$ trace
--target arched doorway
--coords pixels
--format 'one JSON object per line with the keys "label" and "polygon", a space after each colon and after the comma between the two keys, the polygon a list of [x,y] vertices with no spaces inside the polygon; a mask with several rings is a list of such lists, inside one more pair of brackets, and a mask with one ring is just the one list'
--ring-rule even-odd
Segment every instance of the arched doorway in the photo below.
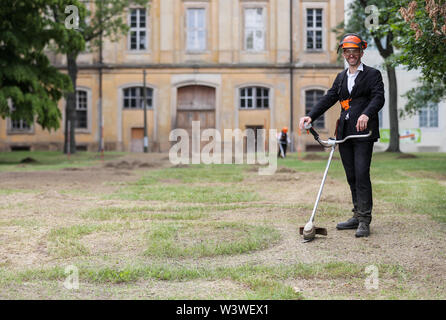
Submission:
{"label": "arched doorway", "polygon": [[[216,94],[215,88],[202,85],[187,85],[177,89],[177,105],[176,128],[186,129],[190,137],[192,137],[192,121],[200,121],[200,130],[202,131],[209,128],[215,128],[216,124],[215,112]],[[207,143],[202,143],[202,147]]]}

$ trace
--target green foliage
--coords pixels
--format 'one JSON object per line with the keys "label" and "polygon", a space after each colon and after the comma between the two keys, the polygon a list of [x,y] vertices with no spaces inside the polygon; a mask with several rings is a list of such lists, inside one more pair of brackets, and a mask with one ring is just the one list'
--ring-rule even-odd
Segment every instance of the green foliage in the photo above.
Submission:
{"label": "green foliage", "polygon": [[44,0],[27,1],[13,0],[3,0],[0,14],[0,116],[15,119],[22,119],[29,123],[36,121],[45,129],[58,129],[61,115],[56,103],[62,96],[64,91],[72,90],[69,78],[53,67],[44,52],[45,47],[52,42],[61,45],[72,38],[73,32],[65,30],[51,19],[48,11],[49,6],[59,3],[68,3],[68,1]]}
{"label": "green foliage", "polygon": [[[343,22],[337,26],[333,30],[336,34],[339,41],[345,33],[356,33],[360,34],[362,38],[371,44],[372,40],[377,47],[381,55],[385,59],[391,59],[395,43],[394,39],[396,35],[395,32],[395,25],[402,22],[401,21],[397,14],[399,1],[393,0],[388,1],[380,0],[356,0],[351,3],[348,9],[349,19],[347,25]],[[379,24],[375,27],[369,28],[366,27],[365,22],[372,13],[366,13],[365,8],[372,5],[377,6],[379,15],[378,20]]]}
{"label": "green foliage", "polygon": [[[419,88],[414,89],[407,93],[408,102],[405,107],[406,114],[413,114],[421,108],[426,106],[426,102],[438,103],[442,99],[446,97],[446,20],[443,18],[446,13],[446,0],[438,0],[427,5],[425,0],[412,1],[407,0],[400,2],[400,7],[404,8],[399,15],[403,15],[402,22],[396,26],[400,35],[397,41],[402,53],[398,57],[397,62],[407,66],[409,70],[414,69],[420,70],[422,74],[420,80],[422,84]],[[417,6],[409,7],[411,1],[414,5],[415,1]],[[435,5],[440,10],[432,10]]]}
{"label": "green foliage", "polygon": [[[125,10],[130,4],[147,5],[149,0],[98,0],[87,2],[76,0],[35,0],[31,1],[17,0],[2,0],[2,7],[0,15],[0,115],[4,118],[9,117],[15,120],[21,119],[30,124],[35,121],[45,129],[56,129],[60,128],[61,113],[57,105],[59,100],[67,93],[74,92],[75,78],[71,82],[69,77],[52,66],[44,50],[53,50],[76,58],[78,54],[84,51],[87,43],[92,47],[98,46],[102,40],[101,35],[112,40],[117,40],[120,35],[128,31],[126,20]],[[79,15],[79,29],[70,29],[65,26],[65,21],[69,15],[64,10],[70,5],[77,6]],[[74,99],[66,109],[73,108]]]}
{"label": "green foliage", "polygon": [[[394,55],[395,43],[395,39],[398,35],[394,27],[397,23],[401,22],[397,14],[397,0],[355,0],[350,4],[348,13],[349,17],[348,23],[345,27],[345,31],[341,29],[341,25],[337,27],[334,31],[340,36],[345,33],[359,33],[363,39],[370,45],[376,46],[381,56],[384,60],[384,65],[389,79],[388,88],[389,95],[388,96],[390,135],[390,142],[387,151],[395,152],[399,152],[399,131],[398,126],[397,83],[395,73],[395,68],[392,62]],[[371,18],[379,20],[371,22]],[[366,9],[372,9],[370,12]]]}

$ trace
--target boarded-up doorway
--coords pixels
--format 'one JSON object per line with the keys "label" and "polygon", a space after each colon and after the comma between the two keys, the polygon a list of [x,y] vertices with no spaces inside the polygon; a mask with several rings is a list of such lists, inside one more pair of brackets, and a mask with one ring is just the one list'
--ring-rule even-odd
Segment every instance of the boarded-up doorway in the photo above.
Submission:
{"label": "boarded-up doorway", "polygon": [[[187,131],[191,141],[192,135],[192,121],[200,121],[200,128],[201,132],[206,129],[211,128],[215,128],[215,88],[206,86],[196,85],[191,85],[178,88],[177,99],[177,105],[176,128],[181,128]],[[200,151],[203,146],[209,142],[203,142],[202,141]],[[190,146],[190,151],[191,150],[191,143]]]}
{"label": "boarded-up doorway", "polygon": [[248,130],[251,129],[253,132],[253,140],[255,141],[251,141],[250,149],[248,149],[248,146],[247,137],[244,138],[244,151],[247,152],[258,152],[257,147],[258,140],[263,141],[264,141],[265,138],[262,136],[262,132],[256,130],[260,130],[264,128],[262,125],[259,125],[255,126],[246,126],[247,131]]}
{"label": "boarded-up doorway", "polygon": [[131,140],[130,151],[133,152],[143,152],[144,148],[144,128],[131,128]]}

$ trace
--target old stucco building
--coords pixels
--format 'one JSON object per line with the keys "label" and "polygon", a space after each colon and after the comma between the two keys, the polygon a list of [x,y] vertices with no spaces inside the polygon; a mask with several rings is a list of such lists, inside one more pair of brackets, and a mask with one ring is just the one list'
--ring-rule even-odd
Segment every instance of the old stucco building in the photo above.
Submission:
{"label": "old stucco building", "polygon": [[[169,134],[173,128],[190,128],[190,120],[201,120],[202,127],[212,127],[220,130],[236,128],[281,128],[285,125],[291,129],[294,150],[314,147],[312,137],[297,135],[298,120],[320,95],[329,89],[336,75],[344,67],[337,60],[335,35],[330,31],[344,19],[344,1],[326,0],[309,1],[296,0],[153,0],[148,8],[133,7],[125,15],[130,27],[129,33],[118,42],[105,42],[103,50],[103,64],[99,64],[99,55],[95,53],[83,53],[79,58],[76,143],[79,149],[97,151],[100,139],[99,99],[100,93],[99,68],[102,67],[102,81],[103,137],[106,150],[142,151],[143,123],[142,97],[143,69],[147,71],[147,116],[149,147],[151,151],[168,151],[170,147]],[[22,149],[39,149],[62,150],[64,128],[50,132],[44,131],[37,125],[28,125],[22,122],[0,119],[0,146],[1,150]],[[335,107],[327,112],[324,119],[318,123],[320,133],[332,135],[339,108]],[[55,56],[51,58],[55,65],[63,69],[65,62],[64,56]],[[60,107],[63,113],[65,102],[61,100]]]}

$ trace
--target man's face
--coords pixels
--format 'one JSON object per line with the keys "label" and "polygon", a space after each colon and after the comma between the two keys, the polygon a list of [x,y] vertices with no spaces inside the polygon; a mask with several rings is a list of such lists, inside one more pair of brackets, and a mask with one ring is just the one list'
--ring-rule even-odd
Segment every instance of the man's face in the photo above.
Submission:
{"label": "man's face", "polygon": [[363,52],[358,48],[350,48],[346,49],[343,49],[343,55],[346,60],[350,66],[355,66],[359,65],[361,61],[361,57],[363,56]]}

